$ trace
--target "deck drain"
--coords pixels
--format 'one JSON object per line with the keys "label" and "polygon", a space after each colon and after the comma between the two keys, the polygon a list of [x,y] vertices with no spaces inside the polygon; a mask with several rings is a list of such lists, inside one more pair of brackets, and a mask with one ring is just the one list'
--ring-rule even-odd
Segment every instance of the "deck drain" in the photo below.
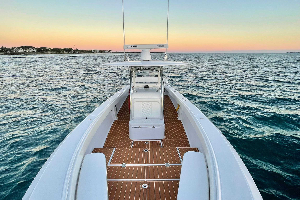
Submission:
{"label": "deck drain", "polygon": [[145,144],[148,144],[150,142],[146,141]]}
{"label": "deck drain", "polygon": [[144,152],[148,152],[149,150],[148,149],[144,149]]}
{"label": "deck drain", "polygon": [[148,188],[148,184],[142,184],[142,188],[145,189],[147,189]]}

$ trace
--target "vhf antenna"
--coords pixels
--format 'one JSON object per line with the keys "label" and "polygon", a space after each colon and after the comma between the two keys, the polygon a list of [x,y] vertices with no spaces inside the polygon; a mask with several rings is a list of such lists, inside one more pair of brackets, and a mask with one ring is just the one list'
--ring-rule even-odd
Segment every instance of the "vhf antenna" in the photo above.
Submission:
{"label": "vhf antenna", "polygon": [[122,6],[123,20],[123,38],[124,46],[123,44],[124,56],[124,61],[126,61],[126,57],[125,46],[125,22],[124,7],[124,0],[122,0]]}
{"label": "vhf antenna", "polygon": [[[123,22],[123,41],[124,45],[123,46],[124,56],[124,60],[125,62],[127,58],[126,56],[126,52],[125,48],[126,44],[125,27],[125,19],[124,4],[124,0],[122,0],[122,6]],[[168,56],[167,58],[168,44],[168,37],[169,33],[168,28],[169,30],[169,0],[168,0],[167,11],[167,33],[166,46],[165,44],[166,48],[164,59],[167,60]]]}
{"label": "vhf antenna", "polygon": [[167,45],[164,59],[167,60],[168,56],[167,57],[168,43],[168,31],[169,27],[168,29],[169,25],[169,0],[168,1],[167,16]]}

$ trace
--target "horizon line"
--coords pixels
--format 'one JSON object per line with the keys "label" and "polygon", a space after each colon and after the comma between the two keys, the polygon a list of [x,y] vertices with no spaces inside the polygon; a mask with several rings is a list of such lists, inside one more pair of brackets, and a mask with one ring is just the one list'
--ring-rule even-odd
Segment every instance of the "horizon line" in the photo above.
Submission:
{"label": "horizon line", "polygon": [[[168,53],[300,53],[300,49],[287,49],[277,50],[269,49],[266,49],[262,50],[232,50],[218,51],[220,50],[212,51],[189,51],[176,51],[169,50]],[[82,49],[78,49],[78,47],[75,49],[80,50],[110,50],[111,52],[122,53],[125,51],[121,50],[103,49],[94,49],[96,48],[90,49],[85,49],[87,48]],[[31,46],[35,48],[38,48],[45,47],[47,46],[34,47],[36,46],[28,45],[14,46],[10,47],[6,47],[2,45],[0,45],[0,47],[9,48],[15,48],[25,46]],[[65,48],[70,48],[74,49],[71,47],[46,47],[51,49],[56,48],[64,49]],[[163,53],[166,51],[164,51],[155,50],[150,53]],[[140,51],[126,51],[126,53],[133,53],[138,52]]]}

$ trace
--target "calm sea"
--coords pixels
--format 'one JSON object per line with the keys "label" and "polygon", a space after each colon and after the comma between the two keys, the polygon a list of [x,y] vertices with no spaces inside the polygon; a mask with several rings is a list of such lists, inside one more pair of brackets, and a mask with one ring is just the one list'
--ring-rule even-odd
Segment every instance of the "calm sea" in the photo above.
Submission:
{"label": "calm sea", "polygon": [[[188,62],[189,66],[169,67],[164,70],[167,81],[191,101],[219,128],[234,147],[244,161],[255,181],[264,199],[300,199],[300,54],[169,54],[170,60]],[[47,159],[69,132],[100,104],[128,83],[128,69],[123,67],[105,67],[103,63],[123,60],[123,55],[103,54],[84,54],[80,55],[46,55],[24,56],[0,56],[0,199],[21,199],[31,182]],[[162,54],[155,54],[153,59],[162,59]],[[137,54],[132,54],[131,59],[138,59]]]}

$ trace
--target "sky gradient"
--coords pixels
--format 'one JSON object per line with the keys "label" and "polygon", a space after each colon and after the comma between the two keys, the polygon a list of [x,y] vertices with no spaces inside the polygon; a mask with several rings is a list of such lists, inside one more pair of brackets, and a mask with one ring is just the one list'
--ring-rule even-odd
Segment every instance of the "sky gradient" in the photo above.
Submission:
{"label": "sky gradient", "polygon": [[[300,0],[253,0],[249,1],[235,0],[225,0],[221,1],[213,0],[170,0],[169,39],[169,52],[275,52],[300,51]],[[48,1],[34,0],[0,0],[0,46],[11,47],[25,45],[53,47],[69,47],[81,49],[103,49],[122,50],[123,44],[122,17],[122,0],[116,0],[52,0]],[[142,1],[138,0],[125,0],[125,6],[126,44],[157,43],[166,43],[166,25],[167,1],[157,0]]]}

